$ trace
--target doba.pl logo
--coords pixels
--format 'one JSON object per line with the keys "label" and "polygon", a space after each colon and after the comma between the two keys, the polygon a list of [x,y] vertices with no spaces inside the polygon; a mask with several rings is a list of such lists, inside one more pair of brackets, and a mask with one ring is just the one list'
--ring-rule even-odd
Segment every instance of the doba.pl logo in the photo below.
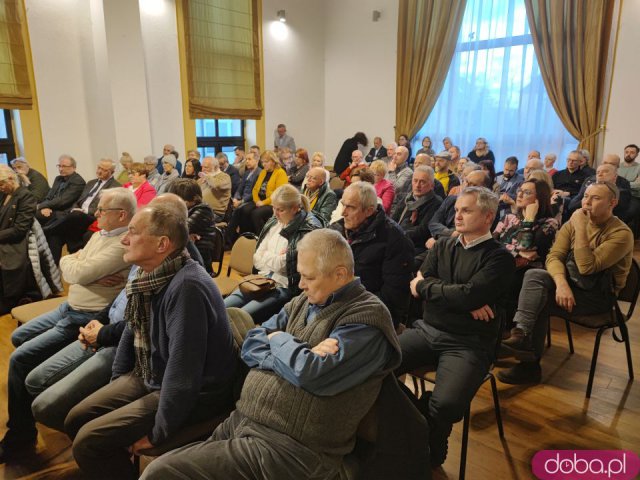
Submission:
{"label": "doba.pl logo", "polygon": [[532,469],[537,478],[541,480],[597,480],[606,479],[621,480],[634,479],[640,471],[640,459],[636,453],[628,450],[544,450],[536,453],[532,460]]}

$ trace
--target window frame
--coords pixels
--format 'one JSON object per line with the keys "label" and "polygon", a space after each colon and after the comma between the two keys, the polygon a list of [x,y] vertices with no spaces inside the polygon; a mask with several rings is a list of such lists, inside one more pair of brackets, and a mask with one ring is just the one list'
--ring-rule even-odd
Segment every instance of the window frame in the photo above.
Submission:
{"label": "window frame", "polygon": [[[231,119],[233,120],[237,120],[241,122],[241,129],[242,135],[238,136],[218,136],[220,135],[204,137],[206,136],[196,136],[197,143],[197,147],[204,158],[204,148],[214,148],[215,154],[221,153],[224,146],[225,147],[237,147],[244,148],[245,142],[245,120],[241,119]],[[215,123],[215,132],[219,133],[219,126],[218,122],[222,119],[197,119],[200,120],[213,120]]]}
{"label": "window frame", "polygon": [[13,121],[11,117],[11,111],[7,109],[1,109],[4,116],[7,133],[7,137],[5,138],[0,137],[0,154],[5,154],[7,157],[7,165],[9,161],[16,157],[16,150],[15,139],[13,129]]}

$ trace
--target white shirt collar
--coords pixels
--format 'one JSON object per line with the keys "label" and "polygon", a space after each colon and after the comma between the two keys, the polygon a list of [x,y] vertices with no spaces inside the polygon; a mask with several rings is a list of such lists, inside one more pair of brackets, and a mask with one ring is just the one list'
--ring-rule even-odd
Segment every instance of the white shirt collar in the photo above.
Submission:
{"label": "white shirt collar", "polygon": [[469,249],[484,242],[493,238],[493,237],[490,231],[485,234],[485,235],[481,236],[470,242],[464,242],[463,237],[463,235],[460,235],[457,239],[457,243],[460,243],[463,247],[465,249]]}

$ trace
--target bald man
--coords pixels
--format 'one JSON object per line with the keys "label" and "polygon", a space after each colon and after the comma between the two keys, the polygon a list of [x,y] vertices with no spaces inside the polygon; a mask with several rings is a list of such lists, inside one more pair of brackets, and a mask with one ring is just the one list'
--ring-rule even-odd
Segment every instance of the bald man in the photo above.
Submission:
{"label": "bald man", "polygon": [[[624,178],[618,175],[618,168],[616,165],[615,158],[610,156],[605,156],[605,160],[610,163],[604,163],[598,167],[594,176],[587,178],[577,196],[571,200],[568,208],[570,214],[580,208],[587,188],[595,182],[609,182],[615,184],[620,191],[618,203],[613,210],[613,214],[628,224],[629,219],[629,207],[631,199],[631,189],[630,182]],[[618,156],[618,165],[620,160]]]}

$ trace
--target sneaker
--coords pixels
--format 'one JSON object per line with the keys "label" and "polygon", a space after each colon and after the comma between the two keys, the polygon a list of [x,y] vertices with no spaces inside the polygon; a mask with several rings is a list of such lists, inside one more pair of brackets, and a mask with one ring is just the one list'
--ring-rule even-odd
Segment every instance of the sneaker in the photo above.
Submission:
{"label": "sneaker", "polygon": [[539,361],[535,361],[531,362],[521,362],[510,368],[501,371],[497,373],[496,377],[503,383],[514,385],[539,384],[541,380],[541,367]]}
{"label": "sneaker", "polygon": [[5,436],[0,442],[0,464],[9,462],[22,455],[34,452],[37,442],[37,431],[35,434],[23,436],[13,435],[10,429],[5,435]]}
{"label": "sneaker", "polygon": [[502,341],[499,354],[499,358],[505,358],[511,356],[513,356],[522,361],[532,361],[536,360],[533,346],[532,337],[530,334],[526,334],[521,328],[516,327],[511,330],[511,334],[509,338]]}

